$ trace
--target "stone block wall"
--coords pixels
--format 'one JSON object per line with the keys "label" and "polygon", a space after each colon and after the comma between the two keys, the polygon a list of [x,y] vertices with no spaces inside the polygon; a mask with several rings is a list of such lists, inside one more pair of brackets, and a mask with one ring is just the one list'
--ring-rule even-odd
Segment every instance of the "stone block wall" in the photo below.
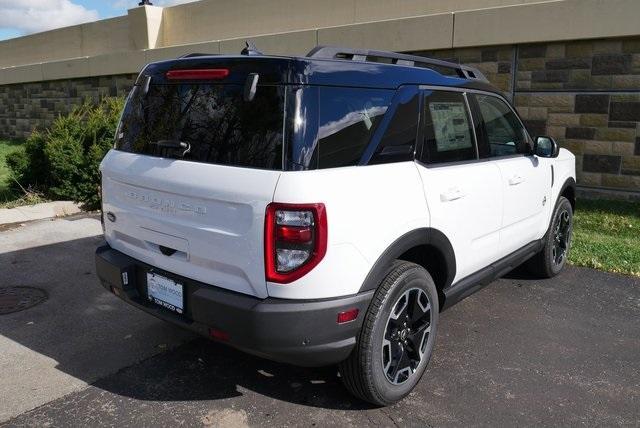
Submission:
{"label": "stone block wall", "polygon": [[43,129],[50,125],[59,115],[67,113],[75,106],[81,105],[85,101],[95,101],[107,96],[123,96],[129,92],[135,81],[136,74],[76,79],[7,85],[0,86],[0,139],[26,139],[33,130],[37,128]]}
{"label": "stone block wall", "polygon": [[537,135],[546,134],[555,137],[562,146],[576,154],[578,183],[585,186],[603,187],[639,191],[640,187],[640,94],[610,93],[585,93],[557,94],[524,93],[516,94],[515,103],[530,132]]}
{"label": "stone block wall", "polygon": [[518,54],[517,90],[536,90],[540,91],[553,90],[567,91],[578,90],[616,91],[623,90],[640,90],[640,37],[631,39],[611,39],[519,46]]}
{"label": "stone block wall", "polygon": [[461,63],[478,68],[491,82],[494,85],[510,97],[513,92],[514,87],[513,68],[516,63],[516,48],[513,46],[499,46],[495,47],[471,48],[452,49],[446,50],[424,51],[411,52],[412,54],[434,58],[452,62]]}
{"label": "stone block wall", "polygon": [[469,64],[478,68],[513,102],[532,135],[549,135],[576,155],[578,184],[584,186],[640,192],[640,37],[563,42],[415,52],[416,54]]}
{"label": "stone block wall", "polygon": [[[468,64],[478,68],[515,104],[532,135],[550,135],[577,156],[578,184],[585,186],[640,192],[640,37],[469,48],[412,52],[418,54]],[[133,85],[135,74],[120,75],[0,86],[0,138],[26,138],[33,128],[45,128],[60,114],[65,113],[85,100],[95,100],[103,96],[125,95]]]}

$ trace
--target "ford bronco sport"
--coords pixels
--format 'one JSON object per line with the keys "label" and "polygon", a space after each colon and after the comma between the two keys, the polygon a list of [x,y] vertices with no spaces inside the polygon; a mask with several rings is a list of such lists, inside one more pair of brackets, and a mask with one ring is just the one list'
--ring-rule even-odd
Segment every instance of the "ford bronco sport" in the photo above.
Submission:
{"label": "ford bronco sport", "polygon": [[158,317],[253,354],[278,361],[305,366],[338,365],[344,384],[354,395],[378,405],[388,405],[405,397],[422,377],[433,349],[440,312],[524,262],[538,276],[553,277],[565,266],[570,245],[575,194],[575,158],[545,135],[532,139],[508,101],[477,70],[467,66],[397,53],[318,47],[306,57],[268,57],[251,50],[240,56],[189,55],[180,59],[149,64],[141,72],[129,96],[117,132],[115,146],[101,162],[105,244],[96,253],[97,272],[104,287],[132,305]]}

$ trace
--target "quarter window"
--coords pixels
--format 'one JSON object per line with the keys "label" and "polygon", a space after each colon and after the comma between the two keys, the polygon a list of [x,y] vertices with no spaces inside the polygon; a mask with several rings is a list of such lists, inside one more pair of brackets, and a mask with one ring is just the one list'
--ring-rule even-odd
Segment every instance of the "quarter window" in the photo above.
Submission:
{"label": "quarter window", "polygon": [[376,133],[396,91],[390,90],[318,86],[306,86],[291,89],[288,96],[287,117],[287,130],[285,154],[285,170],[295,170],[320,169],[358,165],[367,147]]}
{"label": "quarter window", "polygon": [[531,144],[530,139],[525,129],[511,108],[503,101],[495,96],[481,95],[474,95],[482,120],[482,126],[479,127],[485,138],[486,144],[481,146],[480,157],[484,158],[489,157],[496,157],[530,153]]}
{"label": "quarter window", "polygon": [[463,94],[454,92],[436,91],[424,91],[424,146],[421,160],[425,163],[429,164],[464,161],[476,159],[476,150],[471,123]]}
{"label": "quarter window", "polygon": [[419,96],[415,88],[408,88],[405,94],[401,88],[398,94],[398,98],[393,114],[388,123],[383,135],[369,164],[376,164],[409,161],[414,161],[414,156],[416,139],[419,121]]}
{"label": "quarter window", "polygon": [[335,87],[320,87],[318,141],[317,147],[318,153],[318,169],[357,165],[364,151],[375,132],[391,101],[394,91],[383,90]]}

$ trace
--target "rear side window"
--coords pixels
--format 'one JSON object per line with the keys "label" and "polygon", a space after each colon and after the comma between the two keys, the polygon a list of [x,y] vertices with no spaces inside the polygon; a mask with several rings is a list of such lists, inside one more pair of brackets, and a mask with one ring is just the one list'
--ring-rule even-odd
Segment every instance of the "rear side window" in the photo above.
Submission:
{"label": "rear side window", "polygon": [[364,151],[375,132],[391,101],[394,91],[371,89],[332,87],[320,87],[319,92],[319,111],[317,155],[318,168],[328,168],[357,165]]}
{"label": "rear side window", "polygon": [[424,145],[421,160],[427,164],[431,164],[472,160],[476,159],[476,150],[470,118],[463,94],[455,92],[435,91],[425,91],[423,111],[424,123]]}
{"label": "rear side window", "polygon": [[116,137],[116,149],[134,153],[217,164],[278,170],[282,169],[282,154],[285,101],[284,86],[259,86],[253,100],[245,102],[242,85],[223,84],[183,84],[152,85],[146,94],[141,86],[135,87],[127,103]]}

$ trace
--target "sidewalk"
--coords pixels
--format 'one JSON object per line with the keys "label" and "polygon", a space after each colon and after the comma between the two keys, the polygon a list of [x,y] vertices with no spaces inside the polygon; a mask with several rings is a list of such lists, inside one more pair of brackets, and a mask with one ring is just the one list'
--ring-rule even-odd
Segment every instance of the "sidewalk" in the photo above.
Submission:
{"label": "sidewalk", "polygon": [[8,209],[0,209],[0,225],[38,220],[57,217],[61,217],[74,214],[81,212],[80,205],[70,201],[55,201],[28,206],[24,206]]}

